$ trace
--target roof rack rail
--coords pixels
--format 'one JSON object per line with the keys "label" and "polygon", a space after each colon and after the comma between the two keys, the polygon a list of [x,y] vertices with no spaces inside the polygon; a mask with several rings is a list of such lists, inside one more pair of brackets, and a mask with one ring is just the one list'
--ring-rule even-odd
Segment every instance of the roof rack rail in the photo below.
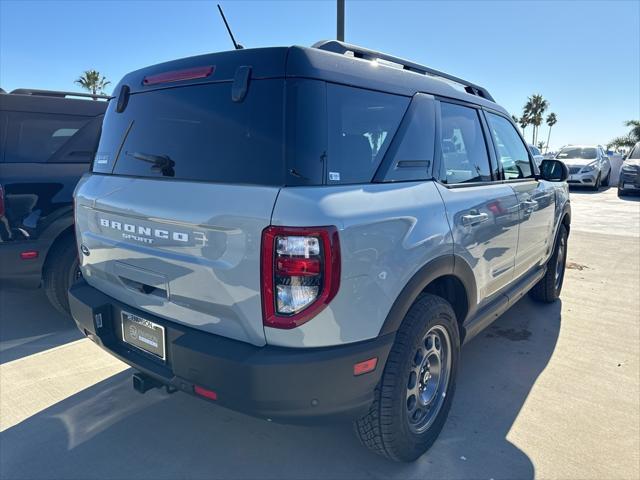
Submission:
{"label": "roof rack rail", "polygon": [[370,60],[379,59],[401,65],[404,70],[431,76],[443,78],[463,86],[466,92],[486,99],[494,103],[495,101],[488,91],[484,88],[462,79],[428,67],[404,59],[380,52],[335,40],[324,40],[316,43],[311,47],[331,52],[341,54],[352,52],[355,57]]}
{"label": "roof rack rail", "polygon": [[111,97],[107,95],[76,92],[57,91],[51,90],[29,89],[22,88],[18,89],[14,89],[9,93],[14,94],[55,97],[63,98],[70,97],[77,97],[99,99],[110,99]]}

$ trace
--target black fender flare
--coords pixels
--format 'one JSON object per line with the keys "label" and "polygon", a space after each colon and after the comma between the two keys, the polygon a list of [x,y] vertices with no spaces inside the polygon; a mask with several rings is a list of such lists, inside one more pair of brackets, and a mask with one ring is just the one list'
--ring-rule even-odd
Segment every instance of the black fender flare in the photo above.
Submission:
{"label": "black fender flare", "polygon": [[39,239],[43,246],[42,251],[43,257],[46,257],[54,244],[70,229],[73,231],[74,221],[73,209],[68,209],[70,210],[62,212],[59,216],[47,226],[45,230],[41,233]]}
{"label": "black fender flare", "polygon": [[[558,229],[560,225],[564,223],[565,218],[568,218],[568,227],[570,227],[571,219],[571,208],[570,201],[566,201],[564,205],[562,213],[560,216],[559,222],[557,228]],[[567,229],[570,230],[570,228]]]}
{"label": "black fender flare", "polygon": [[566,201],[562,209],[562,212],[558,215],[558,219],[555,225],[555,229],[553,233],[553,242],[546,254],[544,261],[541,265],[546,265],[556,248],[560,231],[560,227],[565,224],[565,219],[568,219],[568,222],[566,223],[568,236],[570,232],[571,214],[571,209],[570,202]]}
{"label": "black fender flare", "polygon": [[[475,278],[471,268],[466,261],[453,254],[438,257],[423,265],[414,275],[405,286],[394,302],[379,333],[380,336],[396,332],[399,328],[409,309],[421,292],[433,281],[444,276],[455,276],[463,285],[467,294],[467,318],[474,309],[477,303],[477,294]],[[458,319],[460,325],[465,319]]]}

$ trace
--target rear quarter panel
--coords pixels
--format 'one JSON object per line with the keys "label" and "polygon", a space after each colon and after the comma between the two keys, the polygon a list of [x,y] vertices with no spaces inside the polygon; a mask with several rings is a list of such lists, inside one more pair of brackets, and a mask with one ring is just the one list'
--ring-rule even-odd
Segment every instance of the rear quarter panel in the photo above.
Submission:
{"label": "rear quarter panel", "polygon": [[335,225],[339,231],[342,263],[340,289],[333,301],[315,317],[300,327],[290,330],[265,328],[267,344],[294,347],[321,347],[367,340],[377,336],[394,301],[411,278],[424,264],[437,257],[453,254],[453,244],[441,197],[432,181],[388,184],[350,185],[330,187],[303,187],[283,188],[278,196],[272,218],[272,225],[295,226],[322,226]]}

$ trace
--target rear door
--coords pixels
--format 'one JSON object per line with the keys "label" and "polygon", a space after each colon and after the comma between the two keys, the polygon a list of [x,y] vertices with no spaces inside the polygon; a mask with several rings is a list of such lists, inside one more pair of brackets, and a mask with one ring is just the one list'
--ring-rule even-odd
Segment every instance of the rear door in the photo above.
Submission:
{"label": "rear door", "polygon": [[[101,117],[22,111],[8,111],[4,113],[7,127],[1,132],[5,137],[4,161],[0,162],[0,182],[3,186],[5,195],[6,218],[4,227],[0,231],[1,241],[36,239],[51,225],[62,217],[70,218],[72,214],[72,193],[80,176],[88,170],[90,159],[94,155],[98,140]],[[5,101],[8,95],[3,95]]]}
{"label": "rear door", "polygon": [[493,157],[490,147],[490,140],[486,137],[480,110],[470,106],[439,102],[439,141],[436,146],[440,149],[440,181],[438,188],[443,198],[454,240],[455,253],[464,259],[473,270],[477,286],[477,299],[486,299],[512,281],[517,243],[518,207],[516,195],[510,186],[502,184],[495,176],[491,167]]}
{"label": "rear door", "polygon": [[535,178],[535,172],[531,157],[527,148],[514,126],[506,117],[486,111],[487,120],[495,147],[499,166],[506,183],[512,187],[517,197],[520,224],[514,274],[517,278],[542,262],[546,257],[549,250],[553,245],[553,230],[555,210],[555,191],[552,183]]}
{"label": "rear door", "polygon": [[152,89],[130,94],[122,112],[117,111],[117,101],[112,101],[108,109],[92,175],[83,178],[76,192],[76,211],[78,239],[90,253],[82,257],[82,269],[87,282],[116,299],[152,314],[209,332],[259,345],[265,344],[260,299],[260,247],[262,230],[270,224],[271,213],[284,175],[283,152],[283,79],[252,80],[246,97],[241,101],[233,101],[231,81]]}

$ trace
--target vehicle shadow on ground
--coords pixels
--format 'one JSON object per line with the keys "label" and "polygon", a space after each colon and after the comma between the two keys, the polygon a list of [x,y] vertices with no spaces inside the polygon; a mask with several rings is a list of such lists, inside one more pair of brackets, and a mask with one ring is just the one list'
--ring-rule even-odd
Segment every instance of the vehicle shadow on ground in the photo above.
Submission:
{"label": "vehicle shadow on ground", "polygon": [[72,318],[61,314],[54,309],[48,301],[42,289],[27,290],[2,286],[0,290],[0,364],[8,362],[82,338]]}
{"label": "vehicle shadow on ground", "polygon": [[628,193],[627,193],[622,196],[618,196],[619,199],[625,201],[640,202],[640,193],[636,192],[630,192]]}
{"label": "vehicle shadow on ground", "polygon": [[280,425],[238,414],[181,393],[170,395],[157,390],[141,395],[131,389],[130,371],[123,372],[60,402],[0,434],[0,478],[7,478],[324,478],[509,478],[534,479],[535,469],[527,454],[506,439],[510,430],[538,377],[545,368],[556,346],[561,322],[561,302],[542,307],[525,298],[487,330],[464,347],[457,392],[449,419],[439,439],[429,452],[413,464],[396,464],[370,453],[359,444],[348,425],[327,425],[311,427]]}
{"label": "vehicle shadow on ground", "polygon": [[569,188],[571,194],[585,194],[592,195],[601,194],[607,191],[612,188],[618,188],[615,186],[601,186],[599,190],[594,190],[589,186],[575,185],[571,184]]}

